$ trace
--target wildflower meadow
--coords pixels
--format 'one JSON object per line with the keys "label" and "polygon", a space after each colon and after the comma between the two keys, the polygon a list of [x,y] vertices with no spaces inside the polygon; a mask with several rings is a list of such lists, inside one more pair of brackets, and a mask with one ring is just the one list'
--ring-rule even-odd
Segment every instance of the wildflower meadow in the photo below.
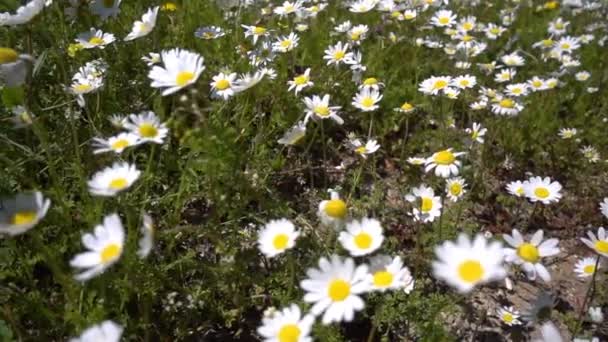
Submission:
{"label": "wildflower meadow", "polygon": [[608,342],[608,281],[608,127],[608,1],[595,0],[0,0],[0,341],[263,341],[267,342],[354,341],[485,341]]}

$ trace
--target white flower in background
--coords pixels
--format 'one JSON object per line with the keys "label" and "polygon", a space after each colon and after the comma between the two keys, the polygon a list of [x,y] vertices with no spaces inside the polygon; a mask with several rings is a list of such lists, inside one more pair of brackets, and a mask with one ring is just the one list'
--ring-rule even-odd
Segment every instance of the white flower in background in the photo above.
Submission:
{"label": "white flower in background", "polygon": [[295,125],[288,130],[277,142],[282,145],[295,145],[305,136],[306,132],[306,121],[300,121]]}
{"label": "white flower in background", "polygon": [[274,8],[274,13],[278,15],[281,17],[296,13],[302,9],[302,2],[303,1],[299,0],[294,2],[288,1],[286,1],[281,5]]}
{"label": "white flower in background", "polygon": [[259,70],[253,73],[249,73],[249,72],[239,75],[238,79],[235,80],[234,85],[234,92],[237,93],[245,91],[255,86],[265,78],[267,71]]}
{"label": "white flower in background", "polygon": [[138,246],[137,255],[142,259],[147,258],[151,252],[154,246],[154,242],[155,228],[153,219],[148,214],[144,213],[142,215],[142,224],[140,228],[141,237],[138,242]]}
{"label": "white flower in background", "polygon": [[372,139],[367,141],[365,145],[358,139],[355,139],[350,142],[354,149],[355,153],[359,154],[362,158],[367,158],[367,155],[370,155],[376,152],[380,147],[376,140]]}
{"label": "white flower in background", "polygon": [[353,57],[353,53],[348,51],[349,49],[349,43],[345,43],[339,42],[333,46],[329,46],[324,52],[325,54],[323,59],[327,60],[327,65],[333,64],[338,65],[342,63],[346,63],[348,61]]}
{"label": "white flower in background", "polygon": [[442,205],[440,196],[435,196],[433,189],[423,184],[418,187],[414,187],[411,193],[405,196],[406,201],[413,203],[415,206],[412,212],[416,221],[429,222],[433,222],[435,218],[440,217]]}
{"label": "white flower in background", "polygon": [[533,78],[527,81],[527,83],[529,87],[533,92],[540,91],[548,89],[548,87],[545,80],[538,78],[540,77],[534,76]]}
{"label": "white flower in background", "polygon": [[591,76],[591,74],[589,72],[585,71],[580,71],[575,74],[575,79],[582,82],[587,81]]}
{"label": "white flower in background", "polygon": [[525,59],[516,52],[513,52],[513,53],[506,55],[503,56],[499,59],[503,62],[502,63],[509,67],[514,66],[523,66],[525,63]]}
{"label": "white flower in background", "polygon": [[600,160],[600,156],[598,151],[597,151],[595,147],[591,146],[583,146],[580,150],[580,151],[587,160],[591,163],[596,163]]}
{"label": "white flower in background", "polygon": [[253,43],[255,45],[257,41],[260,37],[263,37],[268,35],[268,30],[264,27],[259,26],[255,26],[241,25],[245,30],[244,34],[246,38],[250,36],[252,37]]}
{"label": "white flower in background", "polygon": [[17,8],[16,12],[12,14],[8,12],[0,12],[0,26],[15,26],[24,24],[29,22],[36,16],[46,7],[50,6],[53,1],[51,0],[30,0],[24,5]]}
{"label": "white flower in background", "polygon": [[602,311],[602,307],[597,306],[599,307],[589,307],[588,312],[590,318],[593,323],[599,324],[603,322],[604,320],[604,316]]}
{"label": "white flower in background", "polygon": [[106,45],[110,44],[116,40],[115,36],[110,33],[105,33],[101,30],[98,30],[94,28],[90,28],[89,32],[84,32],[78,35],[75,41],[80,44],[84,49],[88,49],[97,48],[104,49]]}
{"label": "white flower in background", "polygon": [[562,188],[561,184],[557,181],[553,181],[553,183],[549,177],[542,178],[540,177],[533,177],[526,181],[523,185],[525,194],[528,199],[533,202],[540,202],[544,204],[549,204],[553,202],[558,202],[562,196],[560,192]]}
{"label": "white flower in background", "polygon": [[520,103],[513,99],[508,97],[499,96],[492,100],[493,102],[491,106],[491,109],[493,113],[498,115],[515,116],[524,109],[524,106]]}
{"label": "white flower in background", "polygon": [[487,128],[483,128],[480,123],[474,122],[472,126],[472,128],[468,128],[464,131],[469,134],[472,140],[472,141],[477,142],[483,144],[484,142],[484,137],[487,131]]}
{"label": "white flower in background", "polygon": [[125,149],[132,146],[136,146],[139,142],[139,136],[135,134],[127,132],[122,132],[115,136],[111,137],[107,139],[97,137],[93,138],[93,146],[94,148],[93,153],[96,154],[113,151],[118,154],[122,153]]}
{"label": "white flower in background", "polygon": [[208,26],[206,27],[199,27],[195,32],[195,37],[206,40],[211,40],[219,38],[225,36],[226,32],[220,27],[214,26]]}
{"label": "white flower in background", "polygon": [[572,139],[577,133],[577,129],[575,128],[561,128],[558,134],[562,139]]}
{"label": "white flower in background", "polygon": [[260,250],[266,257],[271,258],[276,256],[295,246],[295,242],[300,234],[300,232],[296,230],[292,222],[286,219],[281,219],[277,220],[271,220],[260,230],[258,237],[258,245]]}
{"label": "white flower in background", "polygon": [[600,202],[599,206],[601,214],[602,213],[607,219],[608,217],[608,197],[606,198],[604,198],[602,202]]}
{"label": "white flower in background", "polygon": [[366,281],[368,270],[367,265],[360,265],[356,267],[353,258],[347,258],[344,259],[336,255],[332,255],[329,259],[322,257],[319,261],[319,268],[311,268],[306,271],[307,278],[300,283],[301,287],[306,293],[303,300],[308,303],[314,303],[311,309],[312,314],[316,316],[324,313],[322,319],[322,323],[326,325],[335,322],[340,322],[344,321],[349,322],[353,320],[355,312],[364,309],[364,302],[360,295],[368,291],[368,287]]}
{"label": "white flower in background", "polygon": [[324,200],[320,202],[318,210],[318,215],[324,225],[341,225],[344,221],[348,214],[348,210],[347,205],[340,197],[338,192],[330,189],[330,200]]}
{"label": "white flower in background", "polygon": [[448,178],[452,175],[457,176],[459,173],[459,169],[462,163],[456,158],[466,153],[462,152],[452,152],[452,148],[444,150],[434,153],[431,157],[427,158],[426,162],[425,173],[435,169],[435,175],[440,176],[444,178]]}
{"label": "white flower in background", "polygon": [[433,274],[435,278],[442,280],[462,293],[468,293],[476,286],[495,281],[503,280],[506,276],[506,271],[503,265],[502,243],[488,241],[483,235],[479,234],[472,241],[466,234],[462,233],[458,237],[456,243],[450,241],[446,241],[442,244],[435,247],[435,254],[437,259],[433,263]]}
{"label": "white flower in background", "polygon": [[288,35],[279,37],[273,44],[272,47],[273,51],[277,51],[283,53],[288,52],[292,50],[299,45],[299,36],[293,32]]}
{"label": "white flower in background", "polygon": [[505,93],[508,96],[516,97],[528,95],[528,91],[529,87],[526,83],[518,83],[514,84],[510,84],[506,86]]}
{"label": "white flower in background", "polygon": [[464,179],[460,177],[451,178],[446,180],[446,189],[447,197],[453,202],[458,201],[466,192],[466,183]]}
{"label": "white flower in background", "polygon": [[537,339],[532,342],[564,342],[563,338],[562,338],[560,333],[556,326],[550,321],[548,321],[541,326],[541,339]]}
{"label": "white flower in background", "polygon": [[336,106],[329,106],[330,95],[326,94],[322,98],[316,95],[312,97],[306,97],[302,100],[306,106],[306,117],[316,119],[332,119],[340,125],[344,123],[343,119],[337,115],[337,111],[342,107]]}
{"label": "white flower in background", "polygon": [[587,231],[587,235],[589,239],[585,238],[581,238],[582,242],[597,253],[605,257],[608,257],[608,235],[603,227],[599,227],[597,233],[597,238],[593,231]]}
{"label": "white flower in background", "polygon": [[463,76],[458,76],[452,79],[450,85],[457,88],[462,89],[469,89],[474,87],[477,83],[476,77],[475,76],[467,75],[461,75]]}
{"label": "white flower in background", "polygon": [[91,326],[84,331],[78,338],[71,338],[68,342],[119,342],[124,328],[111,320],[107,320],[102,323]]}
{"label": "white flower in background", "polygon": [[14,87],[22,85],[26,79],[30,68],[34,63],[34,58],[26,54],[20,54],[12,48],[0,47],[0,86],[5,85],[9,87]]}
{"label": "white flower in background", "polygon": [[304,89],[313,85],[315,84],[310,80],[310,73],[311,69],[307,68],[304,73],[297,76],[292,79],[293,80],[288,81],[288,87],[289,85],[288,91],[295,90],[295,94],[298,95],[299,92]]}
{"label": "white flower in background", "polygon": [[414,280],[409,269],[403,265],[403,262],[399,256],[393,258],[386,256],[378,256],[371,259],[370,266],[370,271],[366,278],[370,290],[383,292],[390,290],[404,289],[405,293],[409,293],[413,290],[414,284]]}
{"label": "white flower in background", "polygon": [[51,204],[50,200],[44,198],[41,192],[33,192],[29,193],[20,193],[13,197],[7,198],[0,198],[0,235],[5,234],[12,236],[20,235],[31,229],[41,221],[45,216]]}
{"label": "white flower in background", "polygon": [[94,0],[90,2],[89,8],[92,14],[97,15],[103,20],[105,20],[110,17],[117,17],[120,12],[120,5],[122,0]]}
{"label": "white flower in background", "polygon": [[427,158],[415,157],[409,157],[407,160],[408,163],[412,165],[419,166],[425,165],[424,164]]}
{"label": "white flower in background", "polygon": [[364,112],[373,111],[379,108],[378,103],[383,97],[377,90],[371,90],[366,88],[363,89],[353,97],[352,105],[357,108]]}
{"label": "white flower in background", "polygon": [[355,13],[365,13],[370,11],[381,1],[379,0],[355,0],[349,3],[349,11]]}
{"label": "white flower in background", "polygon": [[[574,270],[579,278],[587,278],[593,276],[597,270],[596,269],[596,258],[587,257],[579,259],[575,265]],[[599,263],[598,263],[597,269],[601,268]]]}
{"label": "white flower in background", "polygon": [[132,30],[124,40],[128,41],[143,37],[149,34],[154,28],[156,24],[157,16],[159,7],[157,6],[153,8],[149,8],[147,12],[142,16],[141,21],[136,21],[134,22]]}
{"label": "white flower in background", "polygon": [[226,73],[220,73],[217,75],[213,76],[212,81],[210,84],[213,93],[213,97],[219,98],[223,98],[225,101],[236,94],[235,87],[235,81],[237,77],[237,73],[224,74]]}
{"label": "white flower in background", "polygon": [[205,68],[203,64],[204,58],[196,53],[185,50],[177,49],[162,51],[161,56],[163,67],[154,65],[147,76],[152,80],[151,87],[156,88],[165,88],[161,96],[166,96],[174,93],[196,82],[198,78]]}
{"label": "white flower in background", "polygon": [[101,196],[116,196],[118,193],[127,189],[138,179],[141,173],[136,167],[135,165],[131,165],[125,162],[116,162],[110,167],[108,167],[94,174],[92,178],[88,182],[89,191],[94,195]]}
{"label": "white flower in background", "polygon": [[70,265],[75,268],[84,270],[81,272],[74,277],[79,281],[86,281],[102,273],[108,268],[118,261],[122,254],[125,240],[125,234],[123,226],[119,217],[117,214],[112,214],[104,218],[103,224],[96,226],[93,233],[87,233],[82,236],[82,243],[89,251],[77,255],[70,261]]}
{"label": "white flower in background", "polygon": [[338,239],[344,249],[348,250],[351,256],[363,256],[374,252],[380,247],[384,239],[383,230],[378,220],[368,218],[364,218],[360,221],[354,220],[346,225],[346,231],[340,232]]}
{"label": "white flower in background", "polygon": [[150,67],[154,66],[155,64],[159,64],[162,62],[161,55],[157,53],[151,52],[146,56],[143,56],[141,59]]}
{"label": "white flower in background", "polygon": [[559,239],[553,238],[543,241],[544,231],[539,229],[528,242],[524,239],[517,229],[513,229],[512,235],[503,234],[503,239],[511,246],[504,249],[505,257],[505,261],[521,266],[530,280],[535,280],[537,275],[545,282],[551,281],[551,276],[549,272],[542,263],[542,258],[553,256],[558,254],[560,250],[557,246],[559,243]]}
{"label": "white flower in background", "polygon": [[162,123],[153,111],[145,111],[138,114],[133,114],[129,115],[128,121],[124,123],[123,127],[139,137],[139,143],[142,144],[148,142],[162,144],[169,131],[165,123]]}
{"label": "white flower in background", "polygon": [[437,95],[441,92],[445,93],[446,89],[450,89],[449,86],[452,82],[452,78],[449,76],[440,76],[436,77],[434,76],[422,81],[419,85],[419,91],[425,94],[430,95]]}
{"label": "white flower in background", "polygon": [[292,304],[291,305],[262,318],[262,325],[257,330],[258,334],[262,336],[264,342],[312,342],[310,335],[315,318],[308,314],[303,316],[299,306]]}
{"label": "white flower in background", "polygon": [[498,83],[502,83],[507,82],[513,80],[517,72],[516,70],[512,68],[507,68],[509,69],[503,69],[496,74],[494,80],[494,81]]}
{"label": "white flower in background", "polygon": [[504,307],[500,307],[497,311],[497,315],[501,321],[502,322],[508,326],[519,325],[522,323],[519,319],[520,315],[518,311],[513,307],[509,307],[503,306]]}
{"label": "white flower in background", "polygon": [[514,196],[519,197],[523,197],[525,194],[523,184],[521,181],[515,181],[507,184],[506,188],[509,193]]}
{"label": "white flower in background", "polygon": [[449,10],[438,10],[431,19],[431,24],[438,27],[448,27],[453,25],[456,21],[457,16],[451,11]]}

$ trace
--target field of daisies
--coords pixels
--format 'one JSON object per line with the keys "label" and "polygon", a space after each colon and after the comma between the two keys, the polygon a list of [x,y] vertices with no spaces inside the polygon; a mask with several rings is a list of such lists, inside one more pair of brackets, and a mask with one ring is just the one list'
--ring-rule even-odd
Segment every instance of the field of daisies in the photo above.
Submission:
{"label": "field of daisies", "polygon": [[608,341],[608,281],[608,162],[608,2],[601,0],[77,0],[0,0],[0,341],[264,341],[268,342],[353,341]]}

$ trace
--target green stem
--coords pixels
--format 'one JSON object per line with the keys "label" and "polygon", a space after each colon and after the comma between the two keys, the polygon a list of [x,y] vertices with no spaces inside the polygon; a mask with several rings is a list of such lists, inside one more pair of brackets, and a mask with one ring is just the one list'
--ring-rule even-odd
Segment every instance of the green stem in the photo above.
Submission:
{"label": "green stem", "polygon": [[584,318],[586,311],[585,309],[588,303],[592,301],[595,292],[596,286],[596,280],[597,270],[601,259],[601,255],[598,255],[595,263],[593,276],[588,288],[582,305],[579,313],[578,322],[576,328],[573,333],[573,336],[576,336],[582,326]]}

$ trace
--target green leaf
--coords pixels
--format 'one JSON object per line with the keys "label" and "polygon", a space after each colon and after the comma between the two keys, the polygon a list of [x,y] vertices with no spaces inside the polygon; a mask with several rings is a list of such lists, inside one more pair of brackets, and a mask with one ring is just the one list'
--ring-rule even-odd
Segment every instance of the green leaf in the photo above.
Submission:
{"label": "green leaf", "polygon": [[2,89],[2,101],[4,105],[8,108],[23,104],[24,94],[23,87],[6,87]]}

